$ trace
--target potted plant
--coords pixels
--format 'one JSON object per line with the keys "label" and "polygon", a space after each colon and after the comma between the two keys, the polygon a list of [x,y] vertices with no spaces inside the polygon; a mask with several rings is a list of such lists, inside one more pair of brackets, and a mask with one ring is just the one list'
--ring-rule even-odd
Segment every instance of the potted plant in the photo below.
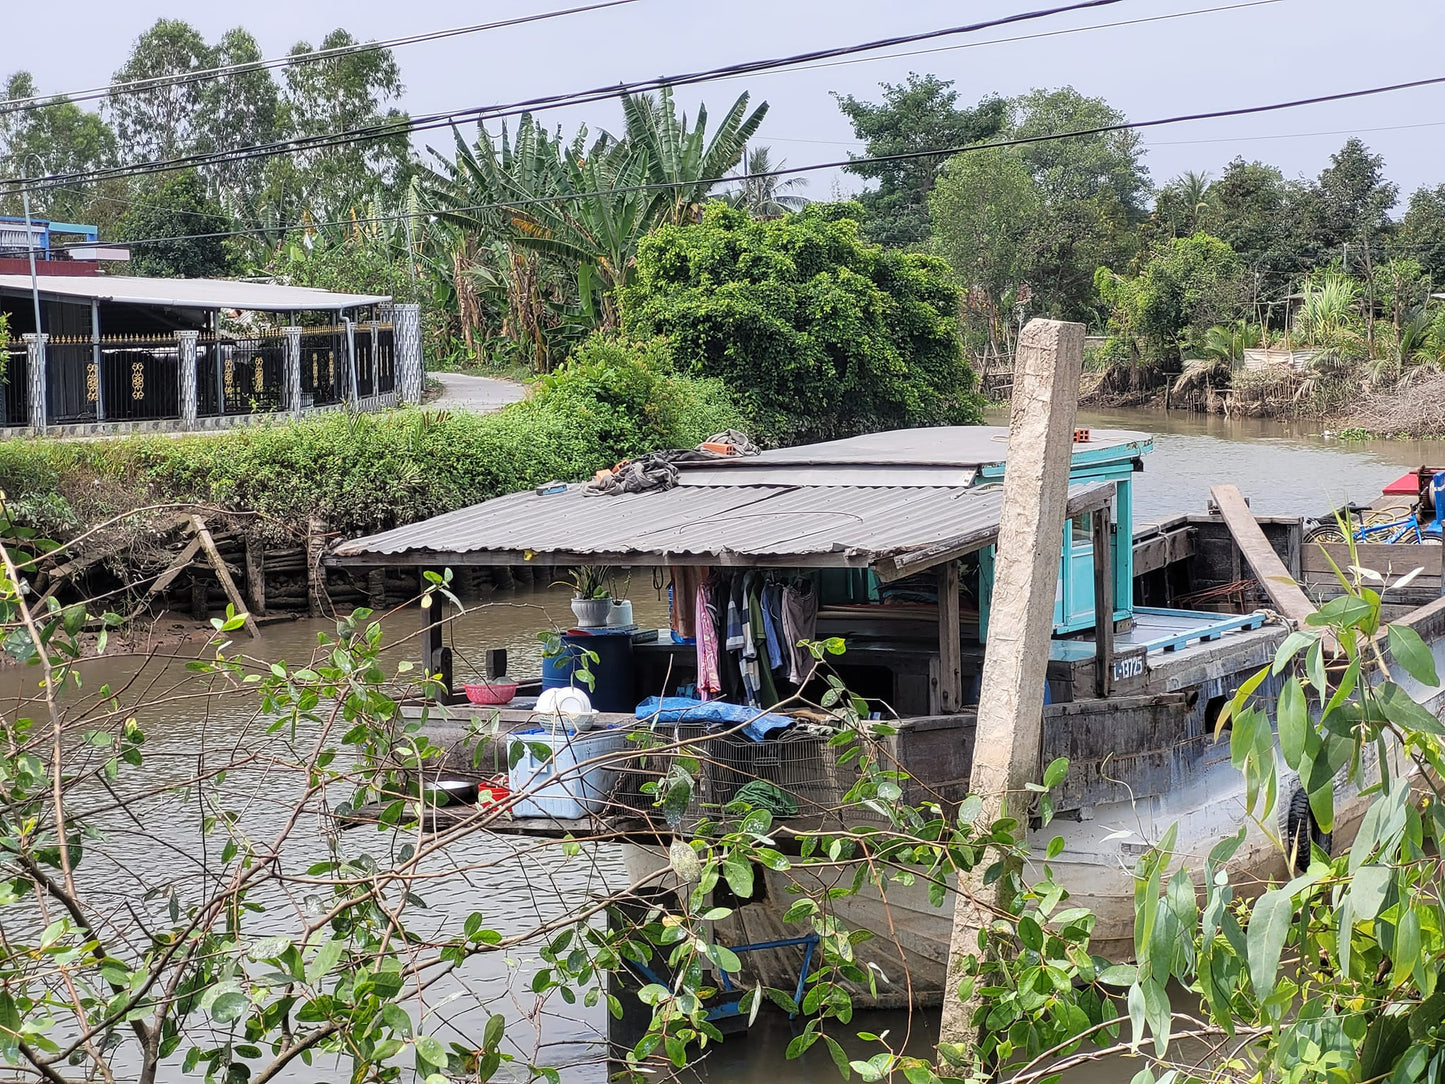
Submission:
{"label": "potted plant", "polygon": [[606,626],[612,607],[610,588],[611,570],[609,566],[582,565],[571,568],[566,579],[558,582],[570,585],[574,591],[571,607],[580,627],[587,628]]}

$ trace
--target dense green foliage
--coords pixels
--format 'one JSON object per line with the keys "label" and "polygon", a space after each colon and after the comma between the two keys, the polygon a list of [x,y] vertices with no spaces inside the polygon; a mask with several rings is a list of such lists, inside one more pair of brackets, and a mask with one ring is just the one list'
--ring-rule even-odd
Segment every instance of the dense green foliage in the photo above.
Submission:
{"label": "dense green foliage", "polygon": [[1231,320],[1245,301],[1244,264],[1224,241],[1201,232],[1191,237],[1173,239],[1151,256],[1136,277],[1122,278],[1101,267],[1097,278],[1101,298],[1110,306],[1110,329],[1141,362],[1176,367],[1182,350],[1203,342],[1208,329]]}
{"label": "dense green foliage", "polygon": [[341,533],[356,534],[408,523],[554,479],[579,480],[628,456],[660,448],[687,447],[739,421],[725,391],[714,382],[663,375],[637,351],[600,341],[545,381],[529,399],[488,416],[407,410],[381,416],[330,413],[299,422],[178,438],[133,437],[91,442],[16,440],[0,443],[0,485],[18,519],[59,536],[133,508],[170,501],[197,501],[273,518],[275,528],[296,527],[316,511]]}
{"label": "dense green foliage", "polygon": [[699,225],[662,227],[640,244],[634,283],[621,294],[624,330],[640,339],[658,338],[660,352],[681,372],[720,378],[737,392],[756,439],[772,443],[797,443],[904,426],[976,422],[980,415],[973,374],[963,358],[957,328],[958,293],[946,266],[935,257],[887,250],[862,239],[854,205],[815,205],[777,221],[759,222],[718,202],[707,208]]}
{"label": "dense green foliage", "polygon": [[184,171],[169,176],[159,184],[137,194],[116,226],[116,238],[123,242],[139,242],[132,253],[130,267],[135,274],[162,277],[199,278],[224,276],[232,269],[231,249],[224,237],[195,235],[209,233],[224,233],[230,221],[223,208],[208,196],[203,179],[195,171]]}
{"label": "dense green foliage", "polygon": [[939,152],[890,162],[861,163],[845,167],[852,173],[878,182],[878,188],[861,193],[865,229],[870,239],[889,246],[906,246],[925,241],[929,235],[929,196],[948,150],[990,138],[1001,132],[1005,119],[1005,103],[996,97],[986,98],[972,109],[958,107],[953,82],[929,75],[910,74],[903,84],[882,84],[882,102],[867,102],[850,95],[834,95],[840,109],[852,124],[856,137],[865,143],[864,157],[886,157],[932,150]]}

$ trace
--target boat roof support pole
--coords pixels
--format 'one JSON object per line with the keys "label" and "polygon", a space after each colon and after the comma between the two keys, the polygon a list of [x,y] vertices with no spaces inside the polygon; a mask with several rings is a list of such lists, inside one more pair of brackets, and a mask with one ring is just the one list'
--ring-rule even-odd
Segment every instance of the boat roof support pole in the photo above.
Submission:
{"label": "boat roof support pole", "polygon": [[1100,699],[1110,695],[1114,652],[1114,589],[1113,578],[1114,556],[1114,536],[1111,506],[1105,505],[1092,515],[1096,657],[1095,662],[1095,693]]}
{"label": "boat roof support pole", "polygon": [[[970,791],[984,801],[977,823],[991,824],[1002,815],[1016,817],[1020,837],[1028,824],[1029,783],[1040,780],[1042,711],[1073,449],[1073,428],[1082,367],[1084,328],[1081,324],[1035,319],[1023,329],[1017,350],[1009,436],[1009,455],[1005,469],[988,642],[982,673]],[[940,1039],[976,1051],[978,1036],[970,1021],[981,1002],[977,994],[965,1001],[953,994],[963,976],[966,959],[978,953],[979,937],[997,913],[1007,913],[1015,878],[1007,872],[986,886],[983,871],[993,863],[981,861],[971,873],[961,874],[956,897]]]}
{"label": "boat roof support pole", "polygon": [[937,701],[937,711],[942,714],[955,714],[962,709],[962,654],[959,599],[960,581],[958,561],[950,559],[937,569],[938,589],[939,654]]}
{"label": "boat roof support pole", "polygon": [[443,633],[445,614],[445,598],[440,592],[426,593],[428,585],[423,572],[419,577],[423,605],[421,611],[421,661],[424,681],[439,680],[441,688],[431,690],[439,693],[444,701],[451,696],[451,661],[443,643]]}

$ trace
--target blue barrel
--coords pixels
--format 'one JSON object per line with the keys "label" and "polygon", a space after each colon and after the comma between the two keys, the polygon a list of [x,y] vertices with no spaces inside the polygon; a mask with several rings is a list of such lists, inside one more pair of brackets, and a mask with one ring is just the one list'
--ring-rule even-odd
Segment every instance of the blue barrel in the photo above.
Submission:
{"label": "blue barrel", "polygon": [[[561,635],[564,651],[560,655],[543,658],[543,689],[576,686],[588,694],[594,709],[604,712],[634,713],[637,705],[632,659],[632,630],[615,630],[600,628],[590,631],[574,631]],[[591,651],[599,657],[589,664],[595,680],[595,687],[590,691],[580,675],[574,677],[581,651]]]}

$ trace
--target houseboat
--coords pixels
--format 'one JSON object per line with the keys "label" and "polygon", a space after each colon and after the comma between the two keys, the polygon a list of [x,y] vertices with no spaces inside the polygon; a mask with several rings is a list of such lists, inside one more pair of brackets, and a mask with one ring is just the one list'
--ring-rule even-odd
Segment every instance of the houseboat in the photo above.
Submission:
{"label": "houseboat", "polygon": [[[847,649],[827,666],[897,730],[879,748],[905,772],[904,801],[955,810],[969,789],[981,669],[990,638],[990,599],[1009,437],[1004,427],[942,427],[893,431],[743,456],[725,448],[648,460],[602,484],[541,487],[338,546],[327,559],[335,565],[438,568],[474,565],[609,566],[656,570],[673,588],[673,628],[619,636],[581,629],[570,642],[595,634],[597,728],[621,763],[604,804],[590,799],[571,810],[519,802],[510,829],[540,835],[598,830],[624,840],[631,875],[666,881],[668,840],[688,825],[666,824],[637,780],[666,769],[665,755],[631,770],[620,734],[650,726],[681,738],[702,765],[689,818],[714,813],[757,780],[784,794],[775,817],[781,847],[794,832],[882,823],[877,810],[842,800],[853,781],[836,763],[820,682],[788,657],[796,639],[842,639]],[[1132,487],[1154,444],[1145,432],[1076,431],[1048,659],[1040,767],[1066,756],[1069,775],[1052,795],[1056,819],[1028,836],[1039,855],[1055,834],[1066,846],[1050,868],[1075,902],[1098,915],[1093,951],[1120,960],[1133,954],[1134,861],[1177,825],[1177,854],[1200,866],[1213,844],[1246,824],[1244,783],[1214,731],[1221,711],[1242,683],[1269,662],[1308,602],[1298,588],[1305,526],[1300,519],[1249,516],[1237,491],[1215,511],[1136,525]],[[834,901],[840,920],[875,933],[858,954],[887,977],[876,1004],[937,1003],[942,995],[953,905],[933,906],[922,882]],[[796,872],[759,871],[754,897],[717,924],[718,939],[734,946],[786,943],[744,956],[746,967],[768,984],[790,986],[799,972],[801,930],[782,921]],[[1341,785],[1333,841],[1313,824],[1296,782],[1282,779],[1277,837],[1338,847],[1350,839],[1365,803]],[[1283,876],[1286,860],[1270,833],[1253,823],[1233,862],[1243,875]],[[1441,656],[1445,612],[1434,602],[1405,617]],[[443,668],[440,606],[424,612],[423,657],[429,673]],[[494,712],[454,701],[430,710],[439,734]],[[535,727],[531,700],[494,709],[503,728]],[[1418,701],[1436,710],[1443,690],[1406,687]],[[672,697],[678,712],[660,716],[649,697]],[[740,716],[767,724],[742,728],[706,721]],[[1271,678],[1259,692],[1271,704],[1281,679]]]}

